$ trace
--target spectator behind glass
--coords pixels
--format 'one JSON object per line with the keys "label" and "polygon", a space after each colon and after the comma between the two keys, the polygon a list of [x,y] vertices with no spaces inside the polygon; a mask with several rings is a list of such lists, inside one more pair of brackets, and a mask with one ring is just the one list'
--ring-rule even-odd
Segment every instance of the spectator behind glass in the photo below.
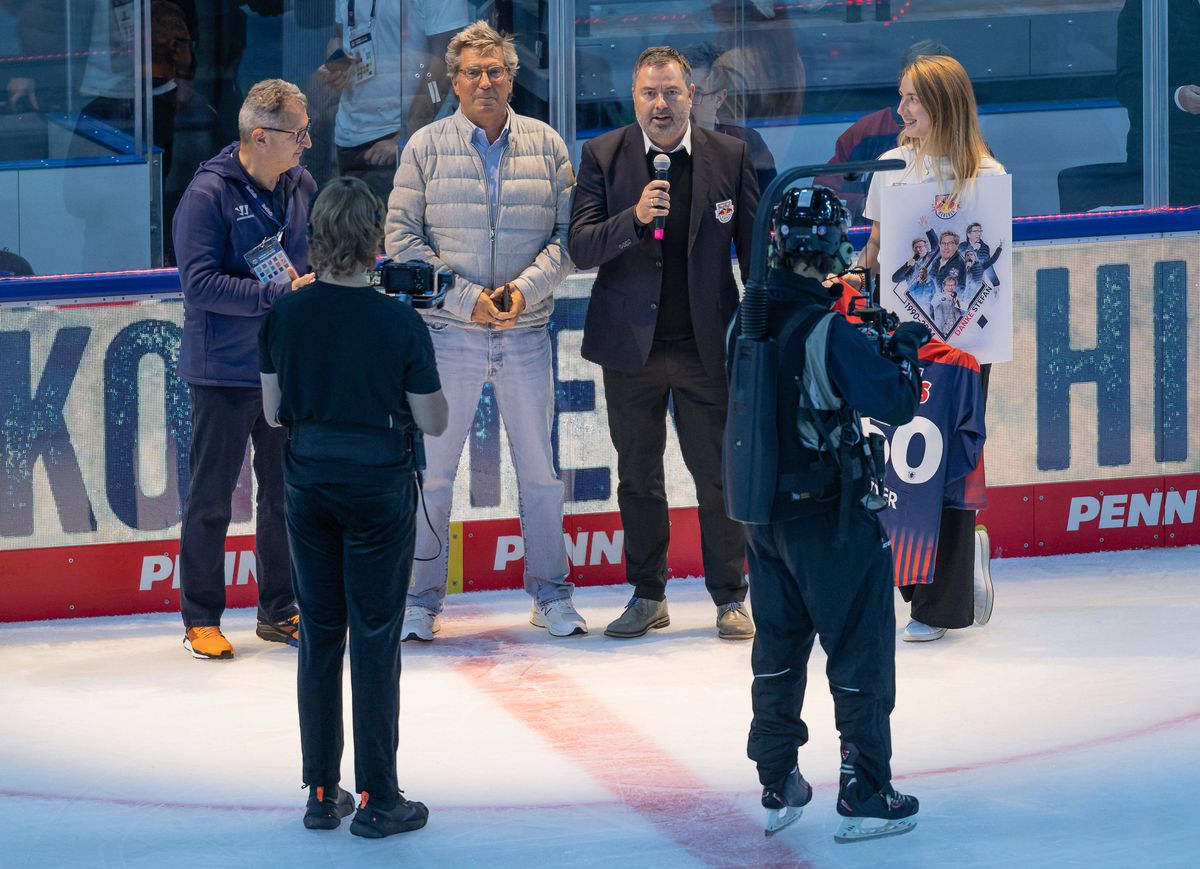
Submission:
{"label": "spectator behind glass", "polygon": [[25,277],[34,275],[34,271],[28,260],[7,248],[2,248],[0,252],[0,279],[15,277]]}
{"label": "spectator behind glass", "polygon": [[742,124],[749,120],[781,118],[794,119],[802,113],[806,84],[806,72],[788,16],[788,6],[768,0],[712,0],[710,7],[714,21],[728,33],[737,35],[736,41],[725,53],[724,61],[729,72],[729,97],[718,118],[725,123]]}
{"label": "spectator behind glass", "polygon": [[685,55],[692,64],[692,81],[696,88],[692,104],[691,119],[699,127],[732,136],[746,142],[750,159],[755,171],[761,193],[777,174],[774,158],[762,137],[756,130],[742,125],[722,122],[718,119],[728,100],[731,81],[728,67],[714,43],[705,42],[686,49]]}
{"label": "spectator behind glass", "polygon": [[[1174,206],[1200,205],[1200,47],[1200,4],[1194,0],[1167,0],[1167,95],[1169,182],[1169,203]],[[1142,0],[1127,0],[1117,18],[1117,97],[1128,112],[1127,169],[1122,182],[1095,185],[1109,190],[1108,198],[1095,204],[1129,204],[1143,201],[1139,189],[1143,166],[1143,103]],[[1114,185],[1125,194],[1112,195]],[[1154,62],[1160,62],[1161,52]]]}
{"label": "spectator behind glass", "polygon": [[391,191],[399,149],[412,133],[447,112],[451,92],[447,87],[445,52],[453,33],[469,24],[466,0],[410,0],[406,3],[371,0],[337,0],[335,36],[337,44],[318,72],[325,84],[340,96],[334,131],[339,174],[363,178],[385,204]]}
{"label": "spectator behind glass", "polygon": [[[902,126],[896,108],[886,107],[860,118],[839,136],[836,142],[834,156],[827,162],[836,163],[873,160],[886,151],[895,147]],[[818,176],[813,183],[826,186],[838,193],[849,209],[853,223],[858,226],[863,220],[862,210],[871,178],[870,173],[853,180],[847,180],[841,175]],[[931,55],[951,56],[948,47],[930,40],[922,40],[913,44],[905,51],[900,67],[902,72],[917,57]]]}
{"label": "spectator behind glass", "polygon": [[304,626],[298,669],[298,699],[304,783],[310,790],[304,823],[309,829],[333,829],[353,810],[353,799],[340,785],[342,738],[342,667],[349,634],[356,789],[362,801],[350,829],[354,835],[378,838],[423,827],[429,814],[424,804],[404,799],[398,785],[397,762],[401,628],[414,552],[417,495],[413,449],[418,428],[432,436],[442,434],[448,418],[428,329],[414,309],[373,289],[368,278],[383,237],[383,206],[364,181],[346,177],[328,182],[313,204],[310,227],[311,259],[321,278],[307,288],[279,300],[267,316],[258,339],[264,415],[271,425],[289,429],[284,458],[286,513],[296,595]]}

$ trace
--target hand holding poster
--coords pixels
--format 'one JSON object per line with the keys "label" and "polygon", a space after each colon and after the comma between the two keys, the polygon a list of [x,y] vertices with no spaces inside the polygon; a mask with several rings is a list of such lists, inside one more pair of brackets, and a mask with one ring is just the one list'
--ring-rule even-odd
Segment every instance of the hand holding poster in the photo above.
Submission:
{"label": "hand holding poster", "polygon": [[944,342],[973,354],[980,363],[1004,362],[1012,359],[1012,234],[1011,175],[977,177],[957,198],[939,192],[936,182],[882,188],[879,265],[882,305],[906,320],[922,321]]}

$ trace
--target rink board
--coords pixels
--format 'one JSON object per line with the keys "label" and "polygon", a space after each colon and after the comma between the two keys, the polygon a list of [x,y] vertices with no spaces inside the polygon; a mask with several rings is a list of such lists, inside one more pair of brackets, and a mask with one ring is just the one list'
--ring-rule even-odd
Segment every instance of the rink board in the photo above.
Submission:
{"label": "rink board", "polygon": [[[1200,464],[1200,311],[1194,277],[1200,273],[1200,242],[1195,235],[1163,234],[1029,245],[1015,249],[1014,361],[993,369],[987,414],[989,507],[983,514],[996,557],[1179,545],[1200,542],[1195,522]],[[190,400],[177,368],[183,311],[179,298],[139,299],[139,293],[178,290],[161,273],[97,278],[121,304],[47,302],[0,307],[0,621],[167,610],[178,607],[176,568],[181,498],[189,483]],[[565,487],[564,533],[574,582],[581,585],[623,581],[614,450],[611,444],[600,369],[579,356],[592,275],[576,275],[561,288],[550,327],[555,371],[555,456]],[[515,479],[494,394],[485,388],[456,482],[449,585],[451,592],[520,587],[522,567]],[[693,487],[670,425],[664,473],[674,528],[669,563],[673,577],[701,574]],[[248,455],[233,502],[227,564],[230,606],[253,603],[253,486]],[[50,300],[55,282],[48,278],[28,285]]]}
{"label": "rink board", "polygon": [[[979,521],[988,526],[993,558],[1015,557],[1200,544],[1200,524],[1196,520],[1200,475],[989,488],[990,507],[979,514]],[[178,539],[170,540],[13,550],[0,553],[4,581],[0,586],[0,622],[179,610]],[[449,592],[513,589],[522,587],[521,537],[517,519],[452,522]],[[623,583],[625,576],[619,513],[569,514],[562,529],[571,567],[571,581],[579,587]],[[228,607],[256,605],[254,536],[244,535],[227,539],[225,571]],[[671,509],[672,536],[668,556],[670,578],[703,575],[696,508]]]}

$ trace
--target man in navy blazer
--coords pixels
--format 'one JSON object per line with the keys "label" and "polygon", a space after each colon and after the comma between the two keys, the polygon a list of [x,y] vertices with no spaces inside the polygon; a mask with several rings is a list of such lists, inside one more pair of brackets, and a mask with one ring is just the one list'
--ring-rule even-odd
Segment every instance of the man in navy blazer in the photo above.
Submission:
{"label": "man in navy blazer", "polygon": [[[705,583],[718,609],[718,636],[730,639],[751,639],[755,628],[745,608],[744,544],[740,526],[725,516],[721,478],[721,448],[727,404],[723,335],[739,301],[729,248],[735,246],[744,280],[748,273],[753,222],[759,191],[744,141],[695,127],[689,121],[694,88],[689,60],[669,46],[646,48],[634,66],[633,93],[637,122],[588,141],[583,148],[569,232],[569,254],[579,268],[599,267],[586,318],[582,356],[602,366],[610,432],[618,458],[618,502],[623,524],[627,581],[635,588],[633,598],[605,634],[627,639],[670,624],[665,597],[669,527],[663,460],[666,441],[666,413],[670,402],[684,459],[696,485]],[[671,160],[667,179],[654,179],[653,160],[665,152]],[[655,228],[655,218],[663,218],[661,239]]]}

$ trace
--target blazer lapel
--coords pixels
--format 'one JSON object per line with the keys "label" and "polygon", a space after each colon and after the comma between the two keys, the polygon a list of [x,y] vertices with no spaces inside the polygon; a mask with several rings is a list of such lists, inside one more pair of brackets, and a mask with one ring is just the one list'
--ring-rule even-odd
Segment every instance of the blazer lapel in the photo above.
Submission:
{"label": "blazer lapel", "polygon": [[631,200],[632,204],[636,204],[644,188],[651,180],[645,157],[645,147],[640,126],[635,122],[626,128],[622,151],[623,164],[627,167],[624,173],[624,180],[628,185],[628,189],[624,192]]}
{"label": "blazer lapel", "polygon": [[697,237],[705,211],[709,208],[708,195],[708,183],[711,173],[711,157],[712,149],[706,146],[706,132],[692,124],[692,181],[688,252],[690,256]]}

